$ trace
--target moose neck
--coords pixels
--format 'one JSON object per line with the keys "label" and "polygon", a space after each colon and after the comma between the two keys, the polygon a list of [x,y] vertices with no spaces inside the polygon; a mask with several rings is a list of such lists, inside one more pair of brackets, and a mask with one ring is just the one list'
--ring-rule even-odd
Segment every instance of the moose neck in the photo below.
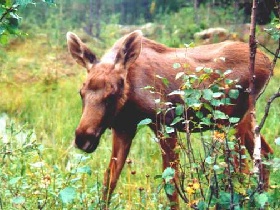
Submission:
{"label": "moose neck", "polygon": [[[179,69],[174,69],[173,67],[174,63],[181,63],[186,62],[186,49],[180,49],[170,48],[147,39],[143,39],[142,50],[140,55],[136,61],[131,67],[128,71],[127,80],[129,84],[130,88],[129,95],[129,100],[133,102],[139,106],[139,109],[148,114],[155,115],[155,110],[156,106],[155,104],[156,100],[160,99],[166,102],[170,99],[165,98],[168,94],[174,90],[179,89],[180,85],[180,81],[175,80],[176,75],[179,71]],[[172,102],[179,102],[180,99],[177,96]]]}

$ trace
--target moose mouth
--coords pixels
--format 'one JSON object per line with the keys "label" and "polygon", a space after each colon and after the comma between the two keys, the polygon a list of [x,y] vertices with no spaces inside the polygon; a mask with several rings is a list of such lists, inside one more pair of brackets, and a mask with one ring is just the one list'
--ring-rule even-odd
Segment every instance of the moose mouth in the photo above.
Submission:
{"label": "moose mouth", "polygon": [[77,135],[76,133],[75,144],[75,146],[83,151],[87,153],[91,153],[95,151],[98,145],[100,140],[100,136],[96,136],[87,134],[81,134]]}

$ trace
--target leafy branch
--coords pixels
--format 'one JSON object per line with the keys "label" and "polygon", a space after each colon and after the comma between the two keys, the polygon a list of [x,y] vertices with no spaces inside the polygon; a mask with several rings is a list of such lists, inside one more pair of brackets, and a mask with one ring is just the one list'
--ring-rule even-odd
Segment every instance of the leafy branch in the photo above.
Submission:
{"label": "leafy branch", "polygon": [[15,4],[7,8],[5,8],[5,12],[1,15],[0,22],[0,23],[3,22],[6,17],[11,13],[15,11],[16,11],[19,6],[18,4]]}

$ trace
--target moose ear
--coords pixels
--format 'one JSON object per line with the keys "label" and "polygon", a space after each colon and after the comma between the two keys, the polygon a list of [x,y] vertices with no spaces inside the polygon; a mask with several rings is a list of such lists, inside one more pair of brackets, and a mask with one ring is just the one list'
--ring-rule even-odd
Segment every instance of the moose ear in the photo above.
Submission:
{"label": "moose ear", "polygon": [[86,68],[88,72],[97,61],[96,56],[81,40],[77,35],[71,32],[68,32],[66,36],[67,38],[67,42],[69,51],[74,59],[76,60],[76,62]]}
{"label": "moose ear", "polygon": [[117,64],[122,65],[124,69],[128,69],[135,61],[138,57],[141,51],[142,45],[142,38],[143,36],[141,31],[140,30],[136,30],[127,36],[120,48],[116,56],[115,62],[115,66]]}

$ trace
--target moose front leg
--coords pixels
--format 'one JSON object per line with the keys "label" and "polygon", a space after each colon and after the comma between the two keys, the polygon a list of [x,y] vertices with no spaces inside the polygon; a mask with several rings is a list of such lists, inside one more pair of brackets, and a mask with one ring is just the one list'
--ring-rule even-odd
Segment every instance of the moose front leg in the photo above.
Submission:
{"label": "moose front leg", "polygon": [[[168,167],[170,167],[174,169],[175,171],[175,176],[173,181],[176,183],[180,183],[178,182],[179,176],[178,171],[179,159],[179,155],[177,151],[176,153],[177,141],[177,137],[176,133],[170,134],[170,137],[166,138],[161,138],[160,141],[161,150],[162,154],[163,166],[163,170],[164,170]],[[171,203],[171,209],[174,210],[179,209],[179,199],[177,191],[175,190],[172,195],[167,194],[168,197]]]}
{"label": "moose front leg", "polygon": [[115,188],[117,183],[117,181],[121,172],[125,162],[131,146],[132,139],[134,136],[134,134],[130,134],[113,130],[113,136],[112,153],[110,161],[109,166],[104,175],[104,182],[103,197],[102,199],[104,203],[105,201],[105,209],[108,209],[108,207],[110,200],[111,195]]}

